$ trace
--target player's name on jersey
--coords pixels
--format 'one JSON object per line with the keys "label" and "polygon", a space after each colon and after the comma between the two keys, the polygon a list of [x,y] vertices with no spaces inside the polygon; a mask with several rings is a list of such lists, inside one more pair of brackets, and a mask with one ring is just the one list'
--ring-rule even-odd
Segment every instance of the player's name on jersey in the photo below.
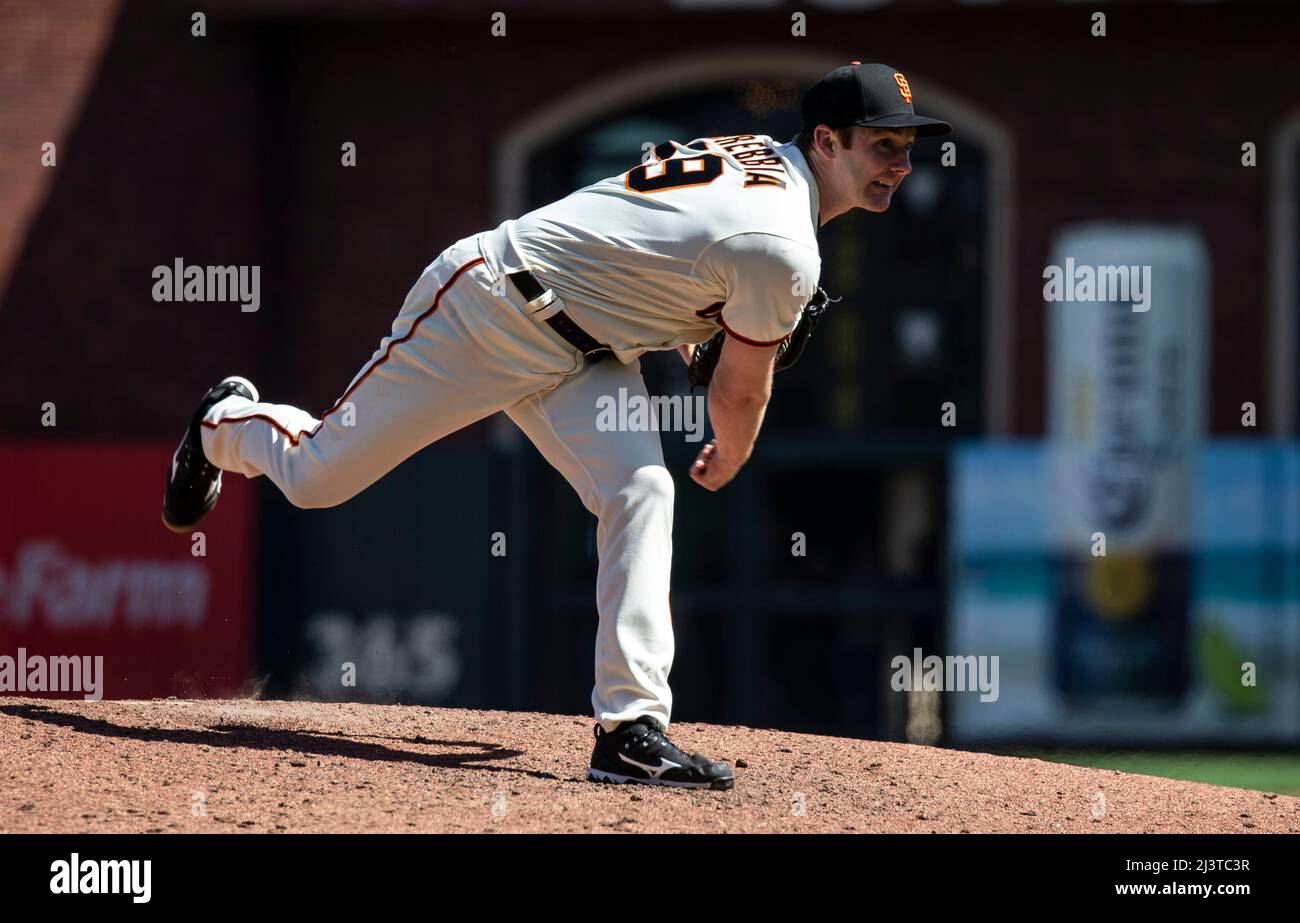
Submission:
{"label": "player's name on jersey", "polygon": [[152,276],[155,281],[152,291],[153,299],[158,302],[238,302],[245,313],[256,312],[260,306],[260,266],[238,265],[219,266],[184,265],[182,258],[177,257],[171,266],[161,265],[153,267]]}
{"label": "player's name on jersey", "polygon": [[789,177],[783,162],[767,143],[754,134],[740,134],[706,139],[709,144],[731,156],[743,166],[745,179],[744,184],[746,188],[769,186],[784,189]]}

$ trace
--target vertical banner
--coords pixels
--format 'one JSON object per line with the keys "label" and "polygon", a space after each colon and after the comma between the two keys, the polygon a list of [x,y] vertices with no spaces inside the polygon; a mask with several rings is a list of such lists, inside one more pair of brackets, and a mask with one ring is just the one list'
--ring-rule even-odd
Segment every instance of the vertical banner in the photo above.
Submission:
{"label": "vertical banner", "polygon": [[1197,233],[1178,228],[1088,225],[1058,235],[1043,280],[1049,315],[1050,381],[1048,432],[1050,450],[1052,578],[1055,609],[1053,656],[1056,689],[1070,706],[1173,707],[1181,703],[1190,677],[1188,641],[1191,542],[1194,525],[1194,453],[1203,436],[1206,308],[1209,287],[1206,251]]}
{"label": "vertical banner", "polygon": [[108,699],[236,694],[246,681],[250,658],[251,488],[244,478],[226,474],[219,508],[192,535],[171,534],[160,521],[164,477],[174,445],[56,442],[0,445],[0,695]]}

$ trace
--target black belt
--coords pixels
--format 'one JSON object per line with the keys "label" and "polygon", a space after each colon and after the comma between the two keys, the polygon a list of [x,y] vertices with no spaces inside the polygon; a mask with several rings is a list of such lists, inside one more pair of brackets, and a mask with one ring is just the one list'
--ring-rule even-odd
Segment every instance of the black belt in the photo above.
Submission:
{"label": "black belt", "polygon": [[[584,330],[562,310],[545,319],[546,323],[571,345],[589,358],[598,359],[611,352],[611,347],[598,341]],[[508,274],[508,278],[519,292],[530,305],[543,298],[547,292],[530,271],[524,270]]]}

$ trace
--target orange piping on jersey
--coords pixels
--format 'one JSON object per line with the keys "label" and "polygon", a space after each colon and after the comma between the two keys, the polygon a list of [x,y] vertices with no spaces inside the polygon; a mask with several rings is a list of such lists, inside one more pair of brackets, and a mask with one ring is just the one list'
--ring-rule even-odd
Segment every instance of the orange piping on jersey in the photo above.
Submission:
{"label": "orange piping on jersey", "polygon": [[306,432],[306,438],[311,438],[318,432],[326,417],[335,412],[346,402],[349,397],[369,376],[374,369],[388,360],[394,347],[410,340],[421,323],[436,312],[442,295],[467,271],[485,262],[484,258],[478,257],[459,267],[437,292],[430,308],[417,317],[407,334],[397,339],[390,341],[382,356],[372,362],[334,405],[323,413],[316,427],[309,434],[304,430],[295,435],[289,432],[274,419],[259,413],[252,414],[244,417],[226,417],[216,422],[202,421],[201,425],[215,430],[220,423],[237,422],[256,419],[265,421],[288,438],[291,445],[296,446]]}
{"label": "orange piping on jersey", "polygon": [[718,321],[721,325],[728,335],[748,345],[756,347],[768,347],[775,346],[786,340],[789,334],[775,340],[769,341],[759,341],[748,338],[741,335],[732,330],[726,323],[724,319],[719,315]]}
{"label": "orange piping on jersey", "polygon": [[698,316],[705,319],[714,317],[719,314],[726,304],[720,301],[712,304],[705,308],[700,309],[695,312]]}

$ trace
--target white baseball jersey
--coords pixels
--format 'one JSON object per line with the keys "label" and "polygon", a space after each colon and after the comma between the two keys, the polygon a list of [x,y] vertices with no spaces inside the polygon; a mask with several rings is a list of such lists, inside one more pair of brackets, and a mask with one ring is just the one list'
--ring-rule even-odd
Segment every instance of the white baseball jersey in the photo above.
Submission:
{"label": "white baseball jersey", "polygon": [[595,339],[610,345],[623,363],[646,351],[705,341],[722,326],[737,338],[758,345],[776,344],[794,328],[821,275],[817,235],[819,202],[816,183],[802,154],[794,143],[778,144],[766,135],[743,134],[660,144],[645,163],[501,225],[483,236],[483,253],[494,272],[529,269],[561,299],[546,314],[562,309]]}

